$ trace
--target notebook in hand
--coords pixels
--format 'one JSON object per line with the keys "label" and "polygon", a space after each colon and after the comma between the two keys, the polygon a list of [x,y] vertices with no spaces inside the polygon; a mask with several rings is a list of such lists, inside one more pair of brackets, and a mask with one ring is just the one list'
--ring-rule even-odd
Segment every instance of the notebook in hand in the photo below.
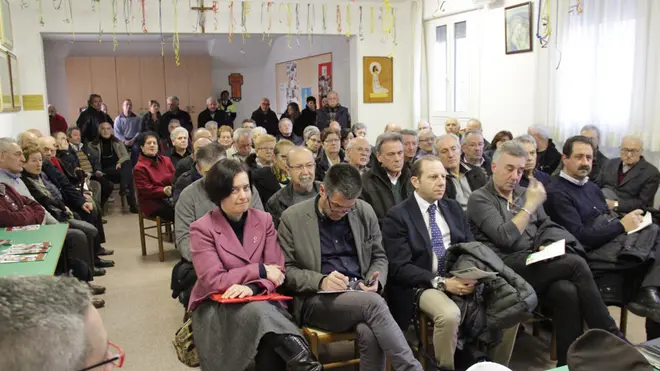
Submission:
{"label": "notebook in hand", "polygon": [[292,300],[293,298],[289,296],[286,296],[275,293],[264,295],[251,296],[242,298],[222,298],[222,293],[220,293],[211,295],[211,299],[217,302],[225,304],[238,303],[244,303],[256,301],[275,301]]}

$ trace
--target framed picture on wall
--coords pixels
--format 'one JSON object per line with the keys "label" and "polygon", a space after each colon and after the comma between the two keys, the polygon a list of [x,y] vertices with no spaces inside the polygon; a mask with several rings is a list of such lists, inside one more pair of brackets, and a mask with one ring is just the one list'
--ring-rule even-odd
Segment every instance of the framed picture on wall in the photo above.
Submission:
{"label": "framed picture on wall", "polygon": [[532,43],[532,2],[527,2],[505,8],[505,51],[507,55],[520,53],[531,52],[533,48]]}
{"label": "framed picture on wall", "polygon": [[1,0],[0,9],[0,42],[2,46],[11,51],[13,47],[13,36],[11,18],[10,9],[8,0]]}
{"label": "framed picture on wall", "polygon": [[363,95],[364,103],[389,103],[393,102],[393,58],[387,57],[363,57]]}
{"label": "framed picture on wall", "polygon": [[11,53],[7,52],[8,59],[9,65],[10,76],[10,80],[12,99],[12,106],[14,111],[20,111],[22,106],[21,103],[20,86],[18,78],[18,64],[16,56]]}

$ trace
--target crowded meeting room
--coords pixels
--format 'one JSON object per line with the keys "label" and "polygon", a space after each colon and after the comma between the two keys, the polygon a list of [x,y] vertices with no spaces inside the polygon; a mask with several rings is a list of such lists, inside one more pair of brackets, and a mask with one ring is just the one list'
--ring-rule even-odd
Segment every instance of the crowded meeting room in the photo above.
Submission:
{"label": "crowded meeting room", "polygon": [[207,371],[639,371],[660,370],[660,1],[654,0],[181,0],[0,0],[0,371],[180,371],[196,369]]}

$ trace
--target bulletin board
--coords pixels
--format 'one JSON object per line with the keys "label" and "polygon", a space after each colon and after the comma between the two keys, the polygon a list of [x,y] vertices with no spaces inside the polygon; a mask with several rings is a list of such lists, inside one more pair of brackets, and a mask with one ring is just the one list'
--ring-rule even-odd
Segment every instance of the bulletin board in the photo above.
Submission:
{"label": "bulletin board", "polygon": [[319,87],[326,92],[332,89],[332,53],[328,53],[279,63],[275,67],[277,97],[276,98],[276,106],[272,108],[277,112],[278,116],[286,111],[287,103],[294,102],[299,104],[301,111],[305,105],[305,100],[307,96],[315,96],[317,99],[317,105],[320,105]]}

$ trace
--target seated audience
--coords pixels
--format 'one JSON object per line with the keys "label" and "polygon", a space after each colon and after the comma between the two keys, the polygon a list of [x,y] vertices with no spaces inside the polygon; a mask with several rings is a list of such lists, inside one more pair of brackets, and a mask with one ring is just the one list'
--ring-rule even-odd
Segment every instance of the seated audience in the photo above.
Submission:
{"label": "seated audience", "polygon": [[531,135],[522,135],[513,139],[528,152],[528,154],[524,171],[519,181],[519,186],[527,188],[532,178],[542,183],[543,187],[548,187],[552,180],[552,178],[547,174],[537,169],[537,165],[536,161],[537,157],[536,141]]}
{"label": "seated audience", "polygon": [[[194,182],[202,178],[202,166],[206,165],[210,166],[222,158],[226,158],[226,152],[221,144],[217,143],[207,143],[206,145],[196,147],[193,154],[195,161],[192,168],[184,173],[176,179],[173,189],[172,201],[176,204],[182,191]],[[206,137],[197,141],[202,145],[203,141],[207,141]],[[202,157],[199,157],[201,153]]]}
{"label": "seated audience", "polygon": [[267,133],[267,131],[262,127],[257,127],[250,129],[252,135],[253,141],[253,143],[255,139],[262,135],[266,135]]}
{"label": "seated audience", "polygon": [[44,224],[46,219],[45,209],[36,201],[21,195],[9,185],[4,183],[0,183],[0,227],[4,228],[9,227],[35,225]]}
{"label": "seated audience", "polygon": [[276,137],[278,141],[285,139],[290,141],[294,143],[294,145],[299,146],[303,145],[304,143],[303,139],[294,133],[293,132],[293,124],[291,119],[285,117],[285,118],[280,119],[279,124],[279,131]]}
{"label": "seated audience", "polygon": [[621,157],[608,160],[603,164],[597,179],[589,178],[601,187],[609,208],[619,213],[627,213],[636,209],[653,208],[654,199],[660,183],[660,173],[656,167],[647,161],[643,155],[643,144],[641,138],[633,136],[627,136],[622,139],[620,149]]}
{"label": "seated audience", "polygon": [[304,137],[304,131],[309,127],[316,127],[317,105],[316,98],[313,96],[308,96],[306,99],[306,105],[297,121],[294,122],[294,133],[299,136]]}
{"label": "seated audience", "polygon": [[170,134],[170,138],[172,145],[172,147],[167,155],[170,159],[174,167],[176,167],[179,161],[189,156],[191,152],[189,148],[189,137],[188,132],[185,128],[177,127]]}
{"label": "seated audience", "polygon": [[253,119],[247,118],[243,120],[241,126],[243,128],[254,129],[257,127],[255,122]]}
{"label": "seated audience", "polygon": [[155,100],[149,100],[148,105],[149,105],[148,110],[141,118],[141,132],[145,132],[152,131],[157,132],[159,122],[161,118],[161,114],[159,110],[160,106],[159,102]]}
{"label": "seated audience", "polygon": [[471,130],[465,132],[462,137],[461,143],[462,157],[462,162],[472,168],[478,168],[484,171],[487,175],[491,174],[490,158],[484,156],[484,139],[480,130]]}
{"label": "seated audience", "polygon": [[214,121],[208,121],[203,127],[208,130],[211,134],[211,138],[210,138],[213,142],[217,142],[219,138],[218,137],[218,123]]}
{"label": "seated audience", "polygon": [[75,153],[71,152],[70,149],[66,134],[63,132],[57,132],[52,135],[55,140],[55,147],[56,151],[55,156],[68,180],[77,187],[82,187],[85,180],[86,173],[81,169],[79,160]]}
{"label": "seated audience", "polygon": [[274,154],[274,160],[271,166],[259,168],[251,172],[251,180],[256,188],[261,198],[262,204],[266,205],[269,199],[278,191],[290,183],[290,179],[286,169],[287,154],[295,145],[291,142],[287,140],[281,140],[275,145]]}
{"label": "seated audience", "polygon": [[355,167],[360,173],[362,175],[372,167],[369,166],[372,148],[368,141],[362,137],[357,137],[349,142],[347,147],[346,156],[346,163],[347,163]]}
{"label": "seated audience", "polygon": [[[481,121],[475,118],[472,118],[467,121],[465,128],[466,132],[474,130],[478,131],[483,133],[482,124]],[[489,148],[490,144],[484,137],[483,139],[484,143],[484,148]]]}
{"label": "seated audience", "polygon": [[436,139],[435,146],[435,150],[443,165],[446,171],[446,185],[445,198],[456,200],[465,212],[467,209],[468,199],[472,193],[486,184],[488,179],[486,174],[480,169],[470,167],[461,162],[461,154],[460,139],[455,134],[443,134]]}
{"label": "seated audience", "polygon": [[51,135],[57,132],[64,132],[68,129],[68,125],[64,117],[58,114],[57,110],[53,104],[48,104],[47,108],[48,112],[49,118],[50,131]]}
{"label": "seated audience", "polygon": [[348,129],[342,129],[340,132],[341,147],[345,152],[347,144],[354,138],[353,132]]}
{"label": "seated audience", "polygon": [[240,298],[273,293],[284,281],[284,259],[270,215],[260,210],[250,209],[250,180],[245,165],[226,158],[215,164],[209,171],[206,186],[207,195],[218,207],[191,224],[190,236],[192,260],[198,279],[193,288],[189,308],[192,313],[192,325],[201,368],[211,370],[224,369],[245,370],[252,359],[248,355],[255,354],[256,370],[323,370],[322,365],[315,359],[283,304],[276,302],[259,301],[228,305],[209,299],[212,294],[221,293],[223,298]]}
{"label": "seated audience", "polygon": [[255,152],[250,154],[246,159],[246,164],[250,170],[253,170],[264,167],[272,166],[274,158],[274,152],[277,140],[272,136],[267,134],[258,137],[254,142]]}
{"label": "seated audience", "polygon": [[216,122],[216,130],[217,128],[217,122],[223,120],[223,111],[219,110],[219,106],[217,98],[213,96],[209,96],[206,100],[206,108],[198,114],[197,125],[199,127],[206,127],[206,123],[212,121]]}
{"label": "seated audience", "polygon": [[329,125],[328,128],[339,133],[341,133],[342,128],[338,121],[332,120]]}
{"label": "seated audience", "polygon": [[218,142],[222,145],[227,149],[231,147],[233,143],[233,133],[234,131],[230,126],[224,125],[218,129]]}
{"label": "seated audience", "polygon": [[316,126],[309,126],[304,129],[303,137],[305,144],[306,148],[310,150],[313,154],[315,158],[319,155],[321,147],[321,134],[319,130]]}
{"label": "seated audience", "polygon": [[418,137],[418,142],[419,150],[416,156],[416,160],[420,158],[427,155],[434,155],[436,154],[435,150],[434,145],[436,138],[433,132],[430,129],[420,130]]}
{"label": "seated audience", "polygon": [[[567,352],[571,343],[583,333],[584,321],[589,328],[598,328],[609,331],[623,338],[615,322],[610,315],[583,255],[585,250],[574,237],[560,226],[552,222],[543,209],[546,193],[542,183],[532,179],[528,188],[522,188],[518,184],[525,167],[527,151],[515,141],[507,141],[495,152],[492,165],[493,173],[491,180],[483,187],[473,192],[469,199],[467,212],[474,238],[493,249],[504,262],[530,284],[545,307],[549,308],[556,335],[556,350],[559,366],[565,365]],[[566,254],[556,258],[526,265],[528,255],[558,240],[565,240]]]}
{"label": "seated audience", "polygon": [[256,110],[252,112],[251,119],[256,125],[265,129],[267,133],[274,136],[278,136],[278,120],[275,112],[270,109],[270,99],[263,97],[260,103],[260,107]]}
{"label": "seated audience", "polygon": [[549,136],[549,132],[547,128],[543,126],[536,125],[528,128],[527,134],[531,135],[536,140],[537,150],[537,157],[538,169],[549,175],[551,175],[561,162],[561,155],[557,149],[555,144]]}
{"label": "seated audience", "polygon": [[418,122],[417,131],[420,132],[424,130],[432,130],[431,126],[429,122],[425,120],[421,120]]}
{"label": "seated audience", "polygon": [[352,128],[350,129],[352,130],[355,137],[359,137],[366,138],[368,130],[366,124],[359,122],[355,124],[354,124]]}
{"label": "seated audience", "polygon": [[363,189],[360,198],[370,204],[380,222],[392,207],[400,203],[411,195],[413,191],[410,181],[410,168],[404,165],[404,154],[403,139],[400,134],[388,132],[378,136],[376,143],[376,153],[378,161],[373,167],[362,175],[362,179]]}
{"label": "seated audience", "polygon": [[45,275],[35,276],[17,276],[0,278],[0,347],[3,351],[3,357],[0,357],[0,370],[40,370],[47,369],[53,371],[76,370],[106,370],[124,365],[124,352],[109,340],[99,312],[95,309],[87,286],[70,277],[56,277]]}
{"label": "seated audience", "polygon": [[505,142],[513,139],[513,135],[508,131],[503,130],[498,132],[494,137],[491,143],[484,152],[484,156],[492,159],[494,152]]}
{"label": "seated audience", "polygon": [[[38,136],[29,130],[28,130],[18,134],[16,140],[18,144],[21,148],[30,144],[37,144],[39,136]],[[76,128],[76,131],[77,129],[79,134],[80,130]],[[67,131],[71,129],[71,128],[67,130]]]}
{"label": "seated audience", "polygon": [[[446,172],[439,158],[434,156],[425,156],[412,165],[411,182],[416,191],[400,204],[392,208],[383,222],[383,244],[388,256],[389,266],[389,275],[386,289],[389,308],[403,332],[407,330],[414,315],[416,298],[415,289],[424,290],[419,299],[420,310],[434,321],[433,342],[436,364],[450,370],[454,370],[454,355],[460,338],[464,352],[471,348],[481,352],[490,351],[490,359],[507,366],[513,349],[518,322],[522,321],[536,306],[537,300],[533,289],[520,277],[502,264],[500,259],[485,245],[465,245],[473,240],[466,214],[455,200],[443,198]],[[447,262],[450,254],[461,258],[453,267],[455,271],[459,265],[495,268],[501,278],[496,286],[492,280],[487,284],[474,280],[466,280],[450,275]],[[477,299],[471,295],[477,286],[486,301],[477,305],[484,311],[488,308],[490,315],[488,328],[499,333],[486,344],[485,326],[472,319],[474,312],[465,304],[470,301],[474,305]],[[476,334],[476,327],[482,327],[478,337],[483,342],[477,346],[474,337],[466,345],[465,340],[470,338],[470,333]],[[513,326],[504,331],[503,322]],[[499,338],[503,329],[503,340]]]}
{"label": "seated audience", "polygon": [[279,226],[279,221],[282,214],[288,208],[293,205],[314,197],[319,193],[319,188],[320,182],[315,182],[315,171],[316,165],[313,154],[307,149],[302,147],[294,147],[288,151],[286,161],[286,168],[289,175],[290,181],[286,186],[278,191],[269,199],[265,205],[265,210],[270,213],[273,218],[273,222],[276,228]]}
{"label": "seated audience", "polygon": [[114,137],[112,128],[109,123],[102,123],[99,132],[99,137],[89,144],[89,152],[92,157],[94,162],[100,165],[103,178],[113,184],[120,184],[120,195],[126,196],[131,213],[138,213],[134,192],[132,168],[129,155],[124,145],[118,139]]}
{"label": "seated audience", "polygon": [[114,119],[114,137],[121,142],[125,146],[127,150],[131,149],[141,131],[141,118],[131,111],[133,106],[131,99],[125,99],[122,103],[122,112]]}
{"label": "seated audience", "polygon": [[252,147],[252,135],[250,129],[243,128],[239,128],[234,131],[233,138],[233,146],[227,149],[227,157],[236,160],[240,162],[245,162],[246,158],[252,153],[254,153],[254,149]]}
{"label": "seated audience", "polygon": [[315,172],[316,180],[320,181],[324,178],[325,174],[330,167],[336,164],[344,162],[344,152],[341,148],[340,143],[340,131],[335,131],[329,128],[325,128],[321,133],[322,149],[316,159],[317,166]]}
{"label": "seated audience", "polygon": [[193,169],[195,160],[195,154],[198,149],[212,143],[211,140],[205,137],[201,137],[193,142],[193,151],[190,156],[184,158],[180,160],[175,168],[175,173],[173,183],[176,183],[179,177],[185,173]]}
{"label": "seated audience", "polygon": [[139,206],[144,216],[153,217],[159,216],[167,221],[174,221],[174,208],[171,200],[172,192],[172,182],[175,170],[170,158],[159,154],[158,149],[158,135],[153,132],[147,132],[139,138],[138,143],[141,149],[139,159],[133,171]]}
{"label": "seated audience", "polygon": [[348,109],[340,104],[338,93],[334,91],[330,91],[327,95],[327,104],[322,104],[321,108],[317,110],[317,117],[316,126],[322,131],[330,126],[330,121],[336,121],[340,124],[339,131],[343,128],[351,128],[351,116]]}
{"label": "seated audience", "polygon": [[405,129],[400,132],[403,138],[404,150],[404,162],[406,166],[411,166],[415,160],[418,153],[419,146],[418,139],[418,134],[415,130]]}
{"label": "seated audience", "polygon": [[391,123],[391,122],[387,124],[384,130],[384,133],[392,132],[397,133],[401,133],[402,129],[400,125],[393,123]]}
{"label": "seated audience", "polygon": [[[409,347],[403,334],[394,320],[381,294],[386,284],[388,267],[386,254],[381,244],[381,235],[377,217],[370,206],[359,198],[362,183],[358,170],[347,164],[337,164],[329,169],[325,177],[318,196],[290,207],[282,215],[278,231],[278,239],[285,256],[287,274],[283,288],[294,293],[293,315],[300,326],[309,326],[330,332],[356,331],[361,363],[374,370],[385,370],[386,356],[394,370],[423,370]],[[349,286],[357,290],[366,292],[351,292],[319,294],[324,291],[348,290]]]}
{"label": "seated audience", "polygon": [[[178,127],[182,127],[180,122],[178,119],[174,119],[169,122],[167,128],[167,132],[166,137],[162,137],[159,142],[160,153],[165,156],[169,156],[171,154],[173,146],[173,142],[171,138],[171,132]],[[133,148],[133,151],[140,155],[140,146],[136,143]],[[161,122],[163,121],[161,118]]]}
{"label": "seated audience", "polygon": [[461,127],[459,122],[458,119],[454,118],[448,118],[445,122],[445,132],[448,134],[452,134],[457,135],[460,139],[461,133]]}
{"label": "seated audience", "polygon": [[[655,242],[660,229],[657,225],[651,225],[636,234],[640,236],[634,240],[627,239],[627,233],[637,228],[642,222],[642,210],[632,210],[620,219],[611,212],[599,187],[588,179],[591,168],[591,163],[594,153],[594,149],[591,139],[581,136],[573,136],[564,143],[562,160],[564,167],[559,177],[554,179],[548,191],[548,198],[546,205],[548,215],[557,223],[564,227],[575,236],[580,243],[584,245],[587,255],[586,259],[593,270],[623,271],[627,269],[646,270],[639,292],[632,296],[632,302],[626,306],[634,313],[660,323],[660,298],[657,293],[660,282],[660,249]],[[623,139],[627,146],[632,144]]]}
{"label": "seated audience", "polygon": [[[599,149],[600,137],[600,129],[594,125],[590,124],[583,126],[580,132],[580,135],[590,138],[595,147],[596,153],[592,161],[592,169],[589,175],[590,180],[595,181],[598,185],[598,177],[604,165],[608,159]],[[563,164],[561,161],[559,165],[552,174],[552,177],[557,177],[560,173],[563,168]]]}

